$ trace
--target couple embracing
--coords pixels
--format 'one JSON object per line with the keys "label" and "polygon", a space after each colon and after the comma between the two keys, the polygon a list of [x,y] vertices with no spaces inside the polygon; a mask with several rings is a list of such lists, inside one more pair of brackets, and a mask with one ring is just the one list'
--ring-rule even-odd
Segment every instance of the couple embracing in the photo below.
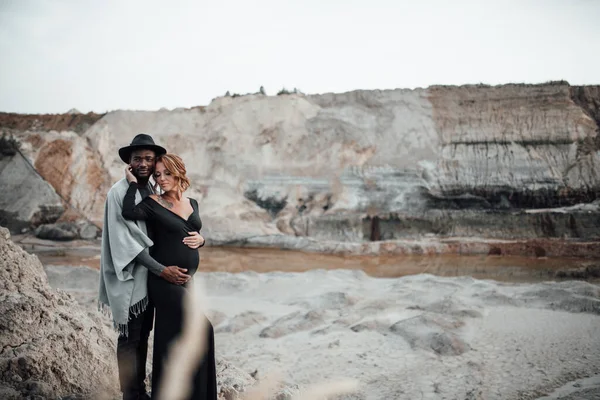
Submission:
{"label": "couple embracing", "polygon": [[[156,145],[150,135],[138,134],[130,145],[119,149],[119,157],[126,165],[125,178],[116,183],[109,191],[106,200],[102,241],[99,304],[111,309],[114,324],[119,332],[117,351],[120,384],[124,400],[151,399],[145,390],[146,363],[149,332],[155,327],[152,363],[152,393],[154,399],[159,392],[166,359],[173,344],[182,331],[184,315],[183,300],[186,293],[191,287],[199,261],[198,248],[204,246],[204,239],[200,234],[202,225],[196,200],[182,196],[190,184],[183,161],[179,156],[167,153],[163,147]],[[190,399],[217,400],[213,329],[210,321],[205,321],[207,350],[194,371]],[[150,176],[154,179],[160,191],[149,183]]]}

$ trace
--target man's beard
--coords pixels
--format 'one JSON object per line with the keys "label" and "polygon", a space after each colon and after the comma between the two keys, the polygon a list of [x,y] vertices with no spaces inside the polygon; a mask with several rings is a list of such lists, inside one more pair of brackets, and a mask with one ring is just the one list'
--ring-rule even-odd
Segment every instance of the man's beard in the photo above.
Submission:
{"label": "man's beard", "polygon": [[152,169],[150,168],[140,169],[142,168],[132,168],[132,173],[138,180],[147,181],[148,181],[152,174]]}

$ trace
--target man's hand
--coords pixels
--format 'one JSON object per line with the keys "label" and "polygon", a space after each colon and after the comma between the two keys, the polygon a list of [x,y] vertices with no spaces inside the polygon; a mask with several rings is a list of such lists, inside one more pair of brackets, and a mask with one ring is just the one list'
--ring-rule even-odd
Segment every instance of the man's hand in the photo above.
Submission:
{"label": "man's hand", "polygon": [[187,269],[180,268],[176,266],[168,266],[161,272],[160,277],[166,280],[171,283],[178,285],[182,285],[190,280],[191,276],[184,273],[187,272]]}
{"label": "man's hand", "polygon": [[133,182],[137,183],[137,179],[133,174],[131,165],[127,165],[125,169],[125,173],[128,183],[132,183]]}
{"label": "man's hand", "polygon": [[193,249],[196,249],[200,247],[204,244],[205,240],[199,232],[188,232],[189,236],[183,239],[183,243],[187,245],[189,247]]}

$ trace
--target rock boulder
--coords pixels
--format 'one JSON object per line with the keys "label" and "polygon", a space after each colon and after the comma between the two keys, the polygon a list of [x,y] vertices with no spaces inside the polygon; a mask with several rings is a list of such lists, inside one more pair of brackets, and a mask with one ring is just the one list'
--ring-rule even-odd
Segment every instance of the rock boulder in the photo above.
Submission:
{"label": "rock boulder", "polygon": [[0,395],[4,398],[54,398],[68,396],[113,398],[118,395],[118,383],[115,353],[115,337],[100,316],[92,311],[85,311],[68,293],[50,288],[42,265],[36,256],[30,255],[13,243],[7,229],[0,227],[0,332]]}
{"label": "rock boulder", "polygon": [[29,228],[31,224],[51,223],[57,220],[65,210],[60,198],[51,185],[40,176],[29,162],[20,153],[13,156],[0,158],[0,198],[0,224],[7,227],[13,232],[19,232],[23,229]]}

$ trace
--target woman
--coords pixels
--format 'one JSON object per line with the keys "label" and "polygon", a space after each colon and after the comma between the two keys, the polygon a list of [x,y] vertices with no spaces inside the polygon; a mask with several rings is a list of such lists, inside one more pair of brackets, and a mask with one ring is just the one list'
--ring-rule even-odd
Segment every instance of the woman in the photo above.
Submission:
{"label": "woman", "polygon": [[[190,185],[189,180],[186,176],[186,169],[181,157],[171,154],[166,154],[157,158],[154,179],[162,191],[161,195],[151,195],[135,206],[135,196],[137,188],[137,178],[126,168],[126,176],[130,185],[124,198],[122,216],[131,220],[145,220],[154,234],[154,244],[150,251],[151,256],[163,265],[176,265],[187,270],[187,275],[194,276],[199,262],[198,251],[188,247],[183,241],[190,231],[200,231],[202,224],[200,219],[196,200],[181,196]],[[173,284],[153,274],[148,275],[148,290],[150,298],[156,307],[152,379],[152,394],[154,398],[158,393],[164,365],[171,345],[181,332],[183,324],[183,299],[188,287],[194,283],[189,281],[182,285]],[[199,400],[217,400],[216,373],[214,350],[214,334],[212,325],[207,320],[207,350],[193,378],[193,389],[190,399]]]}

